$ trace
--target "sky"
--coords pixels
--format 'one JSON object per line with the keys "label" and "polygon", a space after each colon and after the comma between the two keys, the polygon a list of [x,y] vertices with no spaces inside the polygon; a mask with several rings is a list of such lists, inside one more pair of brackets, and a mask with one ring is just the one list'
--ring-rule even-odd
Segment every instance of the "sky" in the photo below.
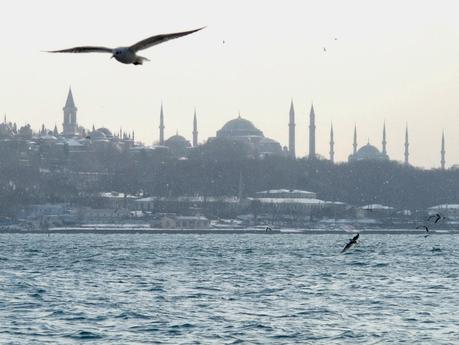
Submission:
{"label": "sky", "polygon": [[[191,141],[193,112],[196,107],[200,142],[214,135],[226,122],[240,115],[283,146],[288,144],[288,111],[292,99],[296,110],[296,150],[299,157],[308,152],[308,115],[312,102],[316,112],[316,144],[318,153],[328,158],[330,123],[334,125],[336,161],[346,161],[352,149],[353,127],[357,126],[359,147],[369,142],[380,149],[383,122],[387,129],[387,150],[391,159],[403,160],[405,125],[409,127],[411,164],[428,168],[440,166],[441,132],[445,130],[447,167],[459,163],[459,28],[457,1],[398,1],[346,0],[224,1],[206,0],[184,1],[116,1],[0,0],[2,38],[0,72],[0,114],[5,113],[8,120],[22,125],[29,122],[36,130],[44,123],[48,128],[62,128],[62,109],[70,85],[78,108],[78,124],[87,128],[104,126],[116,132],[121,127],[128,131],[135,131],[136,139],[149,145],[159,140],[159,109],[164,102],[166,137],[179,133]],[[49,54],[42,51],[68,48],[80,45],[124,46],[152,35],[192,29],[207,25],[203,31],[141,51],[151,61],[142,66],[122,65],[106,54]]]}

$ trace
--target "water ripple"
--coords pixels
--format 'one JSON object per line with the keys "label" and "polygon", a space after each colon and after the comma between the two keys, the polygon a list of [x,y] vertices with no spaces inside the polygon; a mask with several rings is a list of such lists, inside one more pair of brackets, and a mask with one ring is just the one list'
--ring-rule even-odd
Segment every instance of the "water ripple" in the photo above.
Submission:
{"label": "water ripple", "polygon": [[359,344],[402,343],[453,344],[459,338],[458,319],[459,240],[453,235],[432,236],[429,243],[413,236],[367,235],[359,246],[343,255],[339,253],[348,236],[328,235],[309,236],[299,235],[60,235],[15,235],[0,234],[0,343],[10,344],[148,344],[153,341],[159,344]]}

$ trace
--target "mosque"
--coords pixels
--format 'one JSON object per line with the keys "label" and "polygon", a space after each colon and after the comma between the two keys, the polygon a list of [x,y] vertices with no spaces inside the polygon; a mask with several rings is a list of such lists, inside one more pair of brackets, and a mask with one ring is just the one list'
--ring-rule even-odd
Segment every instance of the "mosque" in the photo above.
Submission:
{"label": "mosque", "polygon": [[[71,89],[69,89],[66,101],[63,110],[63,131],[59,133],[56,125],[53,130],[48,130],[43,126],[39,133],[34,133],[29,125],[19,128],[14,124],[5,120],[0,125],[0,144],[6,144],[13,139],[27,139],[33,144],[64,145],[74,152],[82,152],[92,147],[100,147],[112,144],[121,150],[128,150],[133,152],[159,150],[164,150],[180,157],[186,157],[189,150],[198,146],[198,125],[196,111],[194,112],[192,138],[192,143],[177,133],[165,140],[165,121],[163,104],[160,111],[159,140],[158,144],[148,147],[135,142],[135,136],[133,131],[128,133],[121,130],[117,133],[113,133],[105,127],[89,130],[79,126],[77,122],[77,110]],[[281,156],[288,156],[296,160],[295,126],[295,109],[292,101],[290,105],[288,131],[288,146],[282,147],[280,143],[273,139],[267,137],[250,121],[240,115],[224,124],[222,128],[217,131],[215,137],[208,138],[207,144],[224,145],[231,142],[246,144],[252,157]],[[348,158],[349,162],[368,160],[378,161],[390,159],[386,147],[386,127],[384,123],[382,133],[382,142],[381,151],[376,147],[368,143],[359,148],[357,142],[357,126],[354,127],[353,150]],[[316,152],[316,137],[315,110],[312,104],[309,115],[309,148],[308,159],[316,159],[320,157]],[[331,124],[329,142],[329,159],[333,164],[335,161],[333,124]],[[407,127],[405,133],[404,156],[404,164],[409,166],[409,140]],[[440,163],[441,169],[445,170],[445,138],[443,133],[441,138]]]}
{"label": "mosque", "polygon": [[[279,156],[287,154],[287,147],[283,150],[280,144],[273,139],[264,136],[263,132],[254,126],[249,120],[242,118],[240,113],[238,117],[227,122],[221,129],[217,131],[215,137],[208,138],[207,143],[214,145],[219,145],[232,142],[241,143],[246,145],[251,155],[259,157],[264,157],[270,155],[277,155]],[[192,138],[192,144],[185,138],[177,133],[166,140],[164,133],[165,128],[164,121],[164,111],[161,104],[160,115],[160,127],[159,125],[160,135],[159,146],[166,146],[173,152],[186,152],[187,149],[198,146],[198,132],[196,110],[194,114]]]}
{"label": "mosque", "polygon": [[[216,137],[207,139],[209,143],[216,139],[223,139],[247,144],[256,155],[260,157],[269,155],[286,156],[296,159],[296,142],[295,137],[296,133],[295,112],[293,100],[290,105],[288,126],[289,130],[289,140],[288,147],[282,148],[280,144],[275,140],[264,136],[262,131],[255,127],[253,123],[239,115],[238,117],[227,122],[221,129],[216,132]],[[363,161],[367,160],[374,161],[379,161],[390,160],[387,150],[386,127],[384,122],[382,133],[382,142],[381,151],[375,146],[368,143],[358,148],[357,137],[357,127],[355,126],[352,146],[354,151],[348,156],[348,162]],[[160,145],[164,145],[176,151],[179,146],[181,152],[198,145],[198,134],[196,112],[194,113],[193,126],[193,145],[182,136],[177,134],[164,141],[164,116],[163,107],[161,104],[160,117]],[[316,127],[315,122],[316,114],[312,104],[309,115],[309,152],[307,156],[308,159],[316,159],[320,157],[316,152]],[[329,160],[333,163],[335,162],[334,139],[333,126],[331,124],[329,142]],[[404,164],[409,165],[409,145],[408,125],[405,131],[404,156]],[[444,171],[446,162],[445,157],[446,156],[444,132],[441,139],[441,152],[440,166]]]}

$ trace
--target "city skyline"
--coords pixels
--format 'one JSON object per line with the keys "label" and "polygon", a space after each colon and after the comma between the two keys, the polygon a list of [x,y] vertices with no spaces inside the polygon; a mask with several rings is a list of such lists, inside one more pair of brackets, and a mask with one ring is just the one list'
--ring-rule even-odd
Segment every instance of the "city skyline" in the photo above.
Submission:
{"label": "city skyline", "polygon": [[[328,155],[324,153],[316,151],[316,116],[313,103],[309,112],[308,133],[307,137],[308,147],[305,155],[296,155],[296,148],[297,128],[294,102],[291,99],[288,115],[288,143],[278,142],[284,153],[293,158],[307,158],[312,159],[320,157],[336,163],[362,159],[379,159],[396,160],[407,165],[414,165],[409,161],[410,151],[408,122],[406,123],[403,148],[403,160],[392,159],[387,149],[387,139],[386,122],[383,121],[380,146],[375,141],[371,142],[369,138],[366,142],[358,138],[357,124],[354,124],[352,151],[346,160],[335,161],[335,145],[333,123],[330,124],[329,145]],[[199,141],[198,136],[199,130],[196,107],[194,111],[192,121],[192,131],[190,136],[176,129],[175,133],[168,135],[166,131],[167,114],[164,110],[164,105],[162,102],[159,113],[159,123],[157,137],[152,143],[137,141],[138,143],[147,147],[164,146],[168,139],[179,135],[183,137],[195,147],[206,142],[210,139],[215,137],[215,135],[205,138]],[[74,99],[73,90],[69,88],[63,109],[63,118],[61,135],[70,138],[74,136],[84,137],[92,132],[100,126],[90,125],[78,126],[77,115],[78,108]],[[447,148],[444,131],[441,135],[441,142],[439,154],[439,165],[432,168],[439,168],[443,170],[453,166],[458,167],[457,163],[448,163],[446,157]],[[114,136],[125,137],[134,140],[134,130],[129,130],[127,126],[121,126],[119,130],[110,129]],[[54,127],[46,128],[55,135],[57,128],[57,121]],[[38,133],[43,133],[46,127],[43,123]],[[17,125],[14,121],[8,121],[5,114],[4,123],[13,123]],[[236,119],[242,119],[240,112]],[[304,136],[301,132],[299,138]],[[217,137],[219,131],[215,131]],[[251,119],[243,118],[249,121]],[[25,124],[19,124],[18,129],[21,125]]]}
{"label": "city skyline", "polygon": [[[325,1],[320,3],[291,1],[287,5],[237,1],[220,5],[207,0],[188,4],[174,1],[157,5],[140,0],[134,8],[126,8],[122,3],[103,1],[96,3],[63,4],[50,0],[28,4],[26,13],[21,1],[6,7],[0,29],[9,33],[0,48],[2,55],[0,95],[0,113],[20,124],[29,122],[36,129],[43,123],[52,128],[61,114],[62,100],[70,84],[78,93],[80,123],[116,129],[123,125],[134,130],[138,139],[146,143],[156,141],[153,128],[158,128],[157,110],[162,102],[167,106],[169,135],[178,130],[191,139],[192,128],[188,120],[196,108],[200,124],[199,137],[211,137],[222,124],[241,114],[283,145],[288,145],[288,129],[285,116],[292,98],[296,109],[296,156],[308,154],[308,116],[312,102],[318,115],[316,122],[317,152],[328,157],[330,123],[334,124],[335,161],[346,161],[350,151],[354,124],[358,123],[360,139],[369,138],[379,148],[382,122],[387,124],[387,151],[393,159],[404,161],[405,125],[409,123],[410,147],[410,163],[422,167],[438,167],[440,138],[444,129],[446,144],[446,167],[459,161],[459,136],[453,130],[458,127],[459,102],[457,98],[459,47],[450,43],[458,40],[459,24],[454,16],[456,4],[452,1],[443,1],[441,6],[435,4],[388,1],[380,4],[370,4],[364,1]],[[40,51],[88,43],[112,45],[121,42],[131,42],[151,34],[190,29],[204,25],[208,27],[192,38],[165,43],[160,49],[152,48],[145,55],[153,61],[138,68],[107,62],[107,56],[51,56]],[[123,19],[128,25],[114,25]],[[257,10],[263,5],[263,16]],[[104,15],[110,7],[110,16]]]}

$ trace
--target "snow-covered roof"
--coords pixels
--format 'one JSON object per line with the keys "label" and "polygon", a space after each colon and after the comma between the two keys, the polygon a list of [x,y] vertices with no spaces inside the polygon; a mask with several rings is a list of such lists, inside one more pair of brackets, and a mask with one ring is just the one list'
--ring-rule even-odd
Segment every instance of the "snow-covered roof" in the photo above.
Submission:
{"label": "snow-covered roof", "polygon": [[148,202],[161,201],[184,202],[216,202],[237,203],[240,201],[238,197],[214,197],[192,196],[184,196],[173,198],[151,196],[153,197],[147,197],[135,200],[138,202]]}
{"label": "snow-covered roof", "polygon": [[368,210],[393,210],[394,208],[389,206],[378,204],[368,204],[370,205],[365,205],[360,207],[361,209]]}
{"label": "snow-covered roof", "polygon": [[441,205],[436,205],[429,208],[429,210],[449,209],[455,209],[459,210],[459,204],[439,204]]}
{"label": "snow-covered roof", "polygon": [[313,192],[301,190],[296,190],[298,189],[293,190],[285,189],[271,189],[273,190],[269,190],[257,192],[257,194],[278,194],[282,193],[301,194],[307,195],[312,194],[316,194]]}
{"label": "snow-covered roof", "polygon": [[188,220],[195,221],[199,220],[202,221],[206,221],[209,219],[203,216],[177,216],[173,218],[177,220]]}
{"label": "snow-covered roof", "polygon": [[138,198],[134,195],[129,194],[114,192],[102,192],[98,194],[100,195],[98,196],[105,198]]}
{"label": "snow-covered roof", "polygon": [[247,198],[250,200],[254,200],[258,201],[262,203],[283,204],[305,204],[318,205],[322,205],[329,204],[329,202],[323,200],[312,198]]}

